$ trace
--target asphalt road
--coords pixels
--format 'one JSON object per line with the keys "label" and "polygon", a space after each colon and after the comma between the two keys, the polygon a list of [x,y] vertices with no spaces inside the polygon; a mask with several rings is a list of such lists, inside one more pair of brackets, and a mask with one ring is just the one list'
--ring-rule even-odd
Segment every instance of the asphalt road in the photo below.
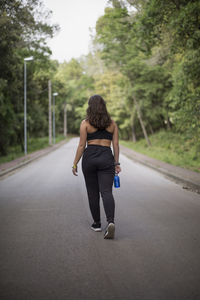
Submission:
{"label": "asphalt road", "polygon": [[[103,240],[103,233],[95,233],[90,228],[92,221],[89,210],[85,186],[80,164],[78,178],[72,175],[71,168],[78,140],[75,138],[57,150],[33,162],[0,181],[0,300],[8,300],[125,300],[200,300],[200,196],[187,190],[167,179],[160,174],[121,155],[120,159],[122,168],[121,178],[121,188],[113,190],[116,203],[116,240]],[[102,208],[102,224],[106,227],[106,219]]]}

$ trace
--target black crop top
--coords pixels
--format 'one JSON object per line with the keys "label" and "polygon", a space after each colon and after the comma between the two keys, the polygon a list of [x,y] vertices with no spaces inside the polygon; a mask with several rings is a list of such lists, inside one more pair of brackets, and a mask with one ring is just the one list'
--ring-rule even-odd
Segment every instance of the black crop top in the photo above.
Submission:
{"label": "black crop top", "polygon": [[101,139],[105,139],[112,140],[113,134],[114,133],[108,132],[108,131],[104,129],[102,130],[99,129],[94,132],[92,133],[87,133],[87,140]]}

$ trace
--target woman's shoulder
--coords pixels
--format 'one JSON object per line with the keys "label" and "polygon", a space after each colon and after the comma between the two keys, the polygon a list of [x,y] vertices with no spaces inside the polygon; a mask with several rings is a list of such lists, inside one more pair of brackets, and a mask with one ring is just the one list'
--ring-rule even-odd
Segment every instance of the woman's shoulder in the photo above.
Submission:
{"label": "woman's shoulder", "polygon": [[88,120],[86,119],[85,119],[81,121],[81,124],[86,124],[84,125],[88,124]]}
{"label": "woman's shoulder", "polygon": [[114,124],[116,124],[114,120],[112,119],[111,118],[111,122],[110,125],[105,129],[108,131],[112,133],[114,133],[115,127],[116,125]]}
{"label": "woman's shoulder", "polygon": [[81,126],[87,128],[85,129],[89,129],[93,126],[91,126],[88,119],[84,119],[83,121],[82,119]]}
{"label": "woman's shoulder", "polygon": [[110,126],[114,127],[113,128],[117,126],[116,122],[112,119],[111,118],[111,122]]}
{"label": "woman's shoulder", "polygon": [[[94,127],[90,124],[88,119],[84,119],[83,121],[82,119],[81,126],[83,126],[89,129],[90,131],[90,129],[94,129],[96,127]],[[107,129],[111,129],[111,131],[117,126],[114,120],[112,119],[111,118],[111,123],[110,124],[107,128]]]}
{"label": "woman's shoulder", "polygon": [[83,120],[82,120],[80,125],[83,129],[84,127],[87,128],[87,120],[85,119]]}

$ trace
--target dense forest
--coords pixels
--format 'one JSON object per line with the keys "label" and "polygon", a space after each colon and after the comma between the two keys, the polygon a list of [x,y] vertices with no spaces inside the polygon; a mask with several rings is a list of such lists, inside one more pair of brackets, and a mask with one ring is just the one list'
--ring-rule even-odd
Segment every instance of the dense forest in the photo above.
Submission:
{"label": "dense forest", "polygon": [[56,99],[56,132],[63,132],[63,119],[65,102],[67,105],[67,126],[70,133],[78,133],[81,120],[85,117],[85,113],[89,96],[93,94],[100,94],[105,98],[109,112],[118,125],[121,138],[136,141],[145,136],[147,144],[151,145],[151,135],[160,130],[178,132],[184,135],[186,139],[196,144],[196,153],[200,152],[200,8],[200,0],[115,0],[109,1],[104,13],[97,21],[95,34],[92,38],[92,49],[88,55],[62,63],[50,59],[51,52],[46,43],[47,38],[52,37],[59,29],[59,25],[50,25],[49,19],[51,14],[39,0],[11,1],[2,0],[0,10],[0,54],[1,58],[0,71],[0,155],[6,155],[11,145],[20,144],[24,148],[23,125],[23,65],[25,57],[34,56],[34,61],[27,63],[27,87],[28,137],[48,136],[48,80],[52,80],[52,92],[58,92]]}

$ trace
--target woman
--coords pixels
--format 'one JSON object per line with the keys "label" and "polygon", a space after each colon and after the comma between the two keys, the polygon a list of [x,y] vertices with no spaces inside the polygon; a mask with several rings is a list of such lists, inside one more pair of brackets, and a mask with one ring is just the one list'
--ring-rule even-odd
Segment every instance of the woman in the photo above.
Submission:
{"label": "woman", "polygon": [[[88,102],[87,115],[86,119],[82,121],[80,128],[80,139],[72,169],[73,174],[77,176],[77,165],[82,155],[83,155],[82,162],[82,170],[84,175],[91,213],[94,221],[91,227],[94,231],[101,231],[100,208],[99,202],[100,198],[100,193],[102,198],[105,212],[108,224],[104,236],[105,239],[110,239],[114,238],[115,228],[114,218],[115,204],[112,192],[113,181],[115,173],[119,173],[121,170],[119,160],[118,128],[115,122],[111,119],[109,114],[107,111],[104,99],[100,95],[95,95],[90,98]],[[110,147],[112,141],[114,156]],[[87,141],[87,149],[85,147]]]}

